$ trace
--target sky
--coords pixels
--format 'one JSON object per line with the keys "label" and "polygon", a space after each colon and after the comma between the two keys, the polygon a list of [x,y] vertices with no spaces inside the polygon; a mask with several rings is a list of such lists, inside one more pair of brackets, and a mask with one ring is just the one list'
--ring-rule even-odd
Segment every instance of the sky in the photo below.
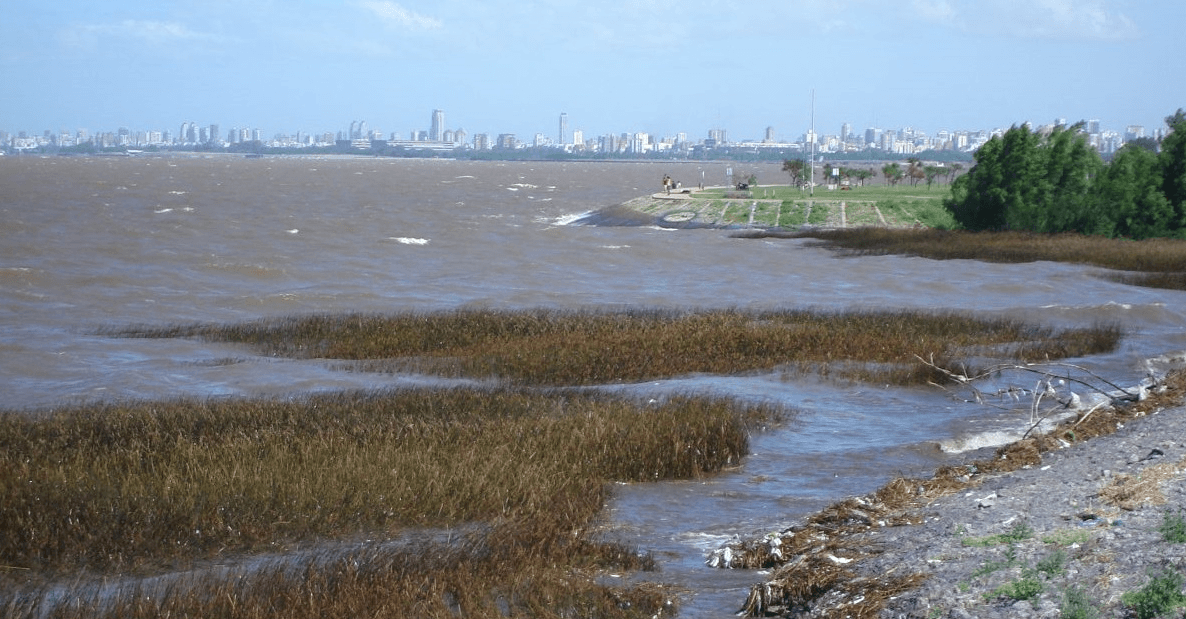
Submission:
{"label": "sky", "polygon": [[388,135],[429,129],[433,109],[445,110],[445,128],[531,139],[538,132],[555,139],[560,113],[587,137],[627,131],[702,139],[712,129],[725,129],[730,140],[762,139],[770,126],[777,140],[797,140],[813,123],[820,134],[839,134],[842,122],[861,132],[870,127],[927,131],[1007,128],[1015,124],[1099,119],[1104,129],[1122,131],[1131,124],[1160,129],[1166,116],[1186,106],[1186,79],[1182,76],[1186,2],[1176,0],[548,0],[0,0],[0,131],[154,130],[178,131],[183,122],[262,130],[264,135],[346,131],[355,119]]}

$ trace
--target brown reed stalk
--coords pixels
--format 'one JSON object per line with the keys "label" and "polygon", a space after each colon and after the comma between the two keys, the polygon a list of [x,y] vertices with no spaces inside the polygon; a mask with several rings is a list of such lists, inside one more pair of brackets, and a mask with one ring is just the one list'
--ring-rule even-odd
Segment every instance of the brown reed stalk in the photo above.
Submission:
{"label": "brown reed stalk", "polygon": [[[747,232],[737,234],[746,238],[777,237],[818,239],[822,245],[854,255],[874,255],[903,254],[935,259],[966,259],[1012,263],[1040,261],[1054,261],[1084,264],[1133,273],[1113,275],[1109,277],[1132,285],[1176,289],[1185,289],[1186,239],[1151,239],[1139,241],[1073,234],[1050,235],[1020,232],[972,232],[923,228],[915,229],[861,227],[845,229],[816,229],[793,232]],[[1142,277],[1136,273],[1150,274]]]}
{"label": "brown reed stalk", "polygon": [[[956,312],[898,311],[854,311],[850,312],[632,309],[623,311],[563,310],[512,311],[464,310],[431,314],[409,313],[386,315],[321,315],[275,319],[232,325],[195,325],[113,331],[116,335],[152,337],[197,337],[250,344],[264,354],[356,360],[355,368],[373,371],[420,371],[445,375],[500,378],[515,384],[560,386],[632,382],[697,373],[730,374],[786,367],[811,368],[854,379],[915,383],[927,379],[914,364],[915,358],[934,356],[955,361],[974,352],[978,357],[988,351],[998,360],[1058,359],[1110,351],[1121,338],[1118,327],[1106,325],[1059,331],[1010,319],[981,317]],[[889,365],[882,372],[866,364]]]}

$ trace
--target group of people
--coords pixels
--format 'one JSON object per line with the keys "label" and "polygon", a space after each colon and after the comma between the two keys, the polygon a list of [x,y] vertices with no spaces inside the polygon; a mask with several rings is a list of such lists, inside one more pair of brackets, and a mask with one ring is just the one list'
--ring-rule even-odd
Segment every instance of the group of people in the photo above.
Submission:
{"label": "group of people", "polygon": [[678,189],[681,185],[681,184],[673,180],[670,176],[665,174],[662,180],[663,187],[666,193],[670,194],[670,192],[673,188]]}

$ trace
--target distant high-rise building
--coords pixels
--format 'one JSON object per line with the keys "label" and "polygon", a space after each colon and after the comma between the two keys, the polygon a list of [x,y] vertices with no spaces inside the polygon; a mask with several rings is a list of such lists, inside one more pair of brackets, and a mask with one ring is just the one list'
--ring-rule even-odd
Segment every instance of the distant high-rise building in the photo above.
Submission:
{"label": "distant high-rise building", "polygon": [[568,143],[566,140],[568,133],[568,113],[562,112],[559,118],[559,126],[558,143],[562,146]]}
{"label": "distant high-rise building", "polygon": [[444,132],[444,111],[436,108],[432,113],[431,124],[428,139],[431,141],[442,141]]}
{"label": "distant high-rise building", "polygon": [[1096,134],[1100,133],[1100,120],[1096,119],[1092,119],[1087,122],[1087,132],[1090,134]]}
{"label": "distant high-rise building", "polygon": [[768,126],[765,131],[765,135],[764,142],[771,143],[775,142],[775,131],[772,126]]}
{"label": "distant high-rise building", "polygon": [[848,142],[850,137],[852,133],[852,129],[851,124],[847,123],[843,123],[841,129],[841,134],[840,136],[841,142]]}

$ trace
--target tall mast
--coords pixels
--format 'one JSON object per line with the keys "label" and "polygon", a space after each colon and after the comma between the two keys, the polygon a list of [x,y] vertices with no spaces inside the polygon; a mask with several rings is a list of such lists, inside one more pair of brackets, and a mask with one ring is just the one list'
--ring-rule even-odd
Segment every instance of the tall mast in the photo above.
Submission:
{"label": "tall mast", "polygon": [[814,163],[816,136],[814,126],[814,100],[815,92],[813,88],[811,98],[811,144],[809,166],[809,187],[810,195],[814,196]]}

